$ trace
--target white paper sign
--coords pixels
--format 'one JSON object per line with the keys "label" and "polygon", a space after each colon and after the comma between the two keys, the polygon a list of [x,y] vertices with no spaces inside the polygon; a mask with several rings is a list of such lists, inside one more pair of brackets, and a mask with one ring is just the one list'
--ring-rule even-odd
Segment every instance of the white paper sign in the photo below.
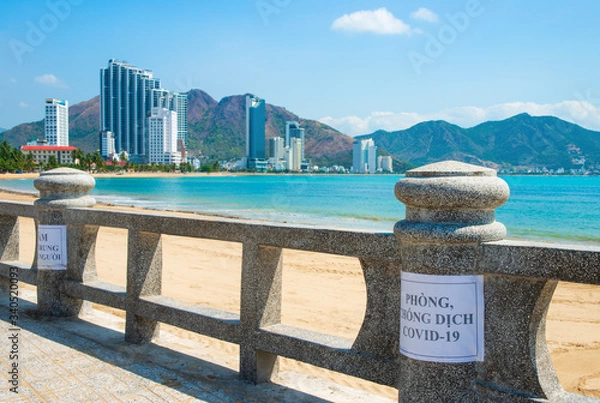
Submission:
{"label": "white paper sign", "polygon": [[67,263],[66,234],[67,230],[65,225],[38,225],[37,259],[37,263],[38,269],[55,270],[66,270]]}
{"label": "white paper sign", "polygon": [[484,315],[483,276],[442,276],[426,275],[402,272],[401,279],[400,351],[403,355],[418,360],[435,362],[458,363],[477,361],[484,361]]}

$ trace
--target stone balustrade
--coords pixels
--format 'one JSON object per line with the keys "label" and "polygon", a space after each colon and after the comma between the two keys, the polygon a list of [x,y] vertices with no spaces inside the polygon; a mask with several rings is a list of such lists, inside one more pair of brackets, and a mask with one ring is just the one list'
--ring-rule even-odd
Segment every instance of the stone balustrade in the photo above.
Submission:
{"label": "stone balustrade", "polygon": [[[408,172],[396,185],[396,197],[406,205],[406,218],[395,225],[394,233],[371,233],[260,224],[236,221],[93,209],[94,199],[86,193],[95,186],[93,178],[80,171],[64,168],[45,172],[34,182],[42,197],[33,204],[0,201],[0,282],[8,287],[11,268],[18,268],[19,281],[37,286],[39,315],[44,316],[75,316],[94,302],[126,311],[125,341],[145,344],[158,334],[160,322],[240,345],[240,378],[257,383],[268,381],[276,372],[279,355],[399,389],[399,402],[451,402],[524,401],[575,402],[600,401],[564,392],[554,372],[545,342],[545,315],[558,280],[600,285],[600,247],[586,246],[571,247],[539,242],[506,241],[504,225],[495,221],[494,209],[506,202],[510,189],[491,169],[450,161],[422,167]],[[359,259],[365,279],[367,302],[364,320],[355,341],[281,324],[282,249],[292,249],[353,257]],[[236,242],[243,244],[241,302],[239,314],[184,303],[161,296],[162,270],[162,234]],[[476,316],[453,316],[454,325],[464,325],[465,335],[447,333],[462,349],[477,351],[472,359],[451,357],[454,346],[441,358],[426,352],[444,335],[430,327],[414,328],[413,315],[445,314],[428,290],[438,290],[448,302],[455,285],[470,282],[481,289]],[[39,234],[53,228],[65,228],[67,260],[62,270],[54,270],[36,258],[31,266],[19,261],[19,217],[35,218]],[[125,228],[128,232],[127,279],[126,288],[97,281],[95,262],[95,246],[99,227]],[[415,295],[407,295],[409,279],[412,287],[422,286],[414,278],[434,279]],[[429,297],[432,311],[405,313],[414,306],[424,308]],[[420,306],[418,297],[426,298]]]}

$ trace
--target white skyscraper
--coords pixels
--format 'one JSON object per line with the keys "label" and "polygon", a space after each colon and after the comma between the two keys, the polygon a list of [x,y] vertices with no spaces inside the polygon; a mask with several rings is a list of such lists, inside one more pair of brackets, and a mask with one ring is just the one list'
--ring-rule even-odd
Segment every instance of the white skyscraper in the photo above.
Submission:
{"label": "white skyscraper", "polygon": [[149,162],[159,164],[175,164],[179,165],[181,161],[181,154],[177,149],[177,112],[164,108],[152,108],[149,120]]}
{"label": "white skyscraper", "polygon": [[285,132],[285,147],[292,147],[291,139],[296,138],[301,139],[301,152],[300,156],[302,163],[305,159],[304,149],[305,147],[305,129],[300,127],[298,122],[291,121],[286,121]]}
{"label": "white skyscraper", "polygon": [[301,171],[302,155],[302,147],[303,143],[301,139],[293,137],[291,141],[290,149],[292,150],[292,162],[291,166],[293,171]]}
{"label": "white skyscraper", "polygon": [[352,171],[358,173],[375,173],[377,170],[377,148],[372,139],[367,139],[363,140],[355,140],[353,143],[353,166]]}
{"label": "white skyscraper", "polygon": [[172,92],[161,88],[156,88],[151,90],[152,103],[152,107],[165,108],[176,112],[178,118],[177,122],[178,122],[177,136],[178,140],[182,140],[185,146],[187,146],[187,137],[188,133],[187,126],[187,110],[188,106],[187,93]]}
{"label": "white skyscraper", "polygon": [[292,148],[288,147],[286,147],[284,151],[285,156],[285,160],[284,169],[288,171],[293,171],[294,169],[293,165],[294,159],[294,152]]}
{"label": "white skyscraper", "polygon": [[100,149],[102,157],[106,159],[115,154],[115,142],[114,133],[107,131],[102,131],[101,134],[101,147]]}
{"label": "white skyscraper", "polygon": [[186,148],[188,145],[188,135],[187,118],[188,102],[187,93],[171,92],[170,95],[170,100],[169,109],[177,113],[177,139],[182,141]]}
{"label": "white skyscraper", "polygon": [[68,102],[52,98],[47,98],[45,102],[45,119],[44,123],[45,137],[49,146],[69,146],[69,135],[68,106]]}
{"label": "white skyscraper", "polygon": [[274,137],[269,139],[269,156],[271,161],[276,164],[277,163],[285,158],[284,151],[285,147],[284,146],[284,139],[280,137]]}
{"label": "white skyscraper", "polygon": [[390,156],[379,156],[378,159],[378,169],[382,171],[393,172],[393,164],[392,157]]}
{"label": "white skyscraper", "polygon": [[369,141],[366,148],[367,148],[367,167],[369,174],[373,174],[377,172],[377,148],[374,143],[372,139],[367,140]]}

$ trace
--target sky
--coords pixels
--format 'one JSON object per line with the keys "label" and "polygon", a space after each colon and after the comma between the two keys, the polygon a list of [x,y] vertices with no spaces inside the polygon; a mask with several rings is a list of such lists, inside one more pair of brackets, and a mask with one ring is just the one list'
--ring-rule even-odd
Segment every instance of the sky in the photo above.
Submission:
{"label": "sky", "polygon": [[500,120],[525,111],[533,115],[553,115],[600,132],[600,53],[596,47],[600,38],[600,1],[527,0],[367,0],[222,0],[218,1],[94,0],[0,0],[0,127],[6,128],[44,118],[44,98],[51,97],[68,100],[71,105],[87,100],[99,94],[99,71],[112,57],[152,71],[166,89],[177,91],[201,88],[218,101],[224,96],[252,93],[303,118],[319,120],[349,135],[405,129],[421,121],[443,119],[467,128],[487,120]]}

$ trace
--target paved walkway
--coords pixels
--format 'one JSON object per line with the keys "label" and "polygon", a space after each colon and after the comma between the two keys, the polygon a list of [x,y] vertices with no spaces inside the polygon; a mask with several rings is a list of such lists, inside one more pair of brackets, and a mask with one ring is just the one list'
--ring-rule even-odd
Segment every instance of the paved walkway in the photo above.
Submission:
{"label": "paved walkway", "polygon": [[[285,386],[276,384],[252,385],[238,380],[237,372],[218,362],[221,358],[205,344],[176,336],[163,331],[157,342],[141,346],[127,344],[123,340],[123,320],[113,315],[94,310],[78,319],[35,320],[34,292],[21,289],[22,298],[19,306],[18,331],[10,331],[13,327],[9,321],[8,295],[0,292],[0,402],[22,403],[29,402],[67,403],[90,402],[286,402],[392,402],[381,397],[296,373],[283,373],[281,378],[288,381]],[[10,392],[9,372],[13,363],[18,363],[18,394]],[[14,340],[8,338],[18,333],[18,358],[10,356]]]}

